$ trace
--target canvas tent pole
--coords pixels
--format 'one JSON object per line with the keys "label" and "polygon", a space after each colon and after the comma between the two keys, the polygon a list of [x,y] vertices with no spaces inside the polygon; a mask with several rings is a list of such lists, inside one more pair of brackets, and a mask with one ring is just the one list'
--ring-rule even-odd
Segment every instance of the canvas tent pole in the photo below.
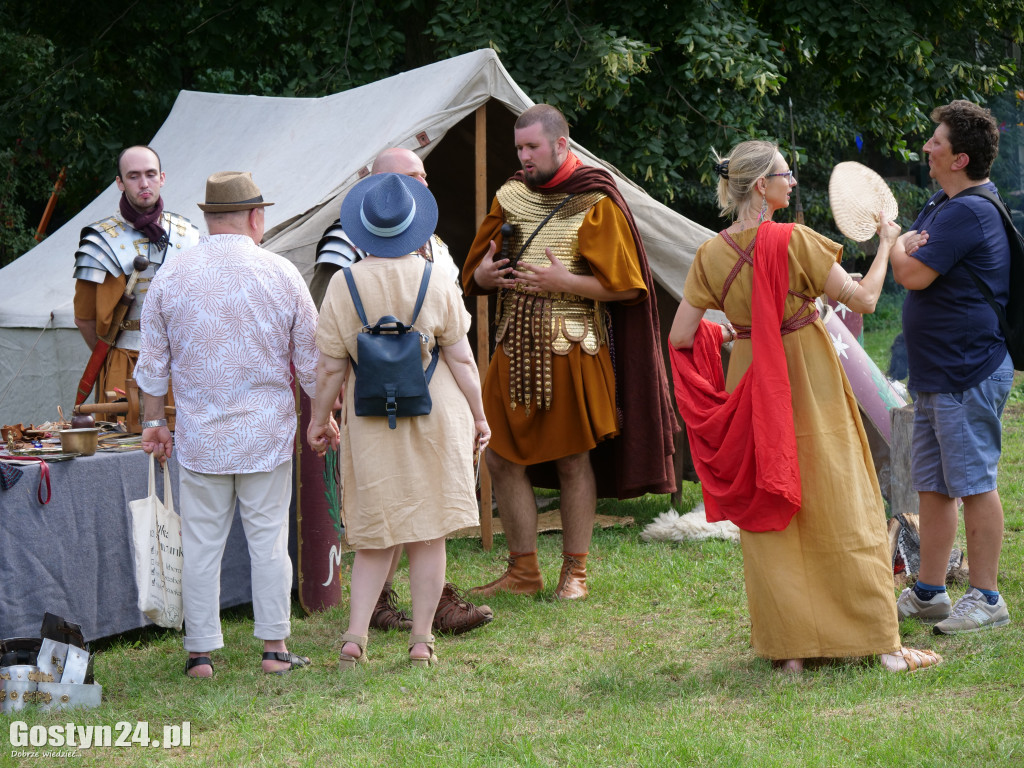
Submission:
{"label": "canvas tent pole", "polygon": [[[487,212],[486,103],[475,110],[475,223],[482,222]],[[479,469],[480,487],[480,522],[482,547],[486,550],[491,550],[493,545],[492,516],[492,495],[491,480],[486,463],[481,456]],[[489,333],[488,296],[477,296],[476,301],[477,343],[477,359],[480,381],[483,382],[489,363]]]}

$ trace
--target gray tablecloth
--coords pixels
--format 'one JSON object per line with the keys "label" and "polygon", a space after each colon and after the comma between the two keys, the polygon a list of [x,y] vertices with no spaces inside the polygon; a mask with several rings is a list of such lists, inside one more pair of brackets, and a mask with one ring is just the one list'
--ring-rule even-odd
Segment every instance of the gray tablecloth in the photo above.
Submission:
{"label": "gray tablecloth", "polygon": [[[11,490],[0,490],[0,638],[37,637],[45,610],[81,625],[87,640],[114,635],[151,624],[138,609],[128,501],[147,496],[148,456],[141,451],[120,453],[104,453],[49,464],[52,494],[50,502],[43,506],[36,498],[41,469],[36,462],[18,464],[24,473]],[[251,602],[250,561],[237,511],[223,560],[220,600],[222,608]],[[178,483],[178,464],[173,458],[168,462],[175,491]],[[158,493],[162,495],[162,477],[157,480]]]}

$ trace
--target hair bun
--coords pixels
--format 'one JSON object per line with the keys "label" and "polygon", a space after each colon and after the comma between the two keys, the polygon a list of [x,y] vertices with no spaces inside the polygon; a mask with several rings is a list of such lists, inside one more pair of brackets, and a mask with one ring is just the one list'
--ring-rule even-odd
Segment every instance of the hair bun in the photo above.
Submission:
{"label": "hair bun", "polygon": [[729,178],[728,168],[730,160],[726,159],[714,164],[714,171],[720,178],[728,180]]}

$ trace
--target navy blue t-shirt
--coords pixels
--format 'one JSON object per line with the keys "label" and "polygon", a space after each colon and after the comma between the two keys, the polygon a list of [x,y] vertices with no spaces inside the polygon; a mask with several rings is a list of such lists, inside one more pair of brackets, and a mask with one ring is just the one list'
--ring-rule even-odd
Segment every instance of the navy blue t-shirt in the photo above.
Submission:
{"label": "navy blue t-shirt", "polygon": [[[912,255],[940,274],[926,289],[907,291],[902,317],[909,367],[908,389],[920,392],[960,392],[978,385],[999,367],[1007,353],[1004,337],[994,312],[973,281],[964,264],[968,265],[990,288],[997,302],[1005,308],[1009,293],[1010,250],[1002,219],[996,207],[987,199],[968,195],[948,200],[940,190],[925,207],[911,229],[928,231],[929,241]],[[996,193],[996,186],[990,182],[983,187]]]}

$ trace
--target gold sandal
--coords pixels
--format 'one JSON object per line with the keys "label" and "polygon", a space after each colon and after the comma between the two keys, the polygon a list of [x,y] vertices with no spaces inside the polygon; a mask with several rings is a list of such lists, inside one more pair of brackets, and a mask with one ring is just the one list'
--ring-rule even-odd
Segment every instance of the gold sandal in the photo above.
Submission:
{"label": "gold sandal", "polygon": [[426,645],[430,654],[428,658],[417,658],[410,656],[410,662],[412,666],[421,667],[428,667],[437,663],[438,659],[434,652],[434,647],[435,637],[431,634],[426,635],[411,635],[409,639],[409,649],[410,655],[414,646],[421,643]]}
{"label": "gold sandal", "polygon": [[[910,672],[938,665],[943,661],[942,656],[932,651],[902,647],[891,654],[881,654],[879,658],[882,664],[887,670],[895,672]],[[906,666],[902,668],[892,665],[885,660],[887,656],[892,658],[895,665],[902,661]]]}
{"label": "gold sandal", "polygon": [[360,649],[360,656],[352,656],[341,651],[339,658],[338,670],[354,669],[358,663],[365,663],[367,659],[365,650],[368,640],[368,636],[362,636],[346,633],[342,635],[342,649],[346,643],[353,643]]}

